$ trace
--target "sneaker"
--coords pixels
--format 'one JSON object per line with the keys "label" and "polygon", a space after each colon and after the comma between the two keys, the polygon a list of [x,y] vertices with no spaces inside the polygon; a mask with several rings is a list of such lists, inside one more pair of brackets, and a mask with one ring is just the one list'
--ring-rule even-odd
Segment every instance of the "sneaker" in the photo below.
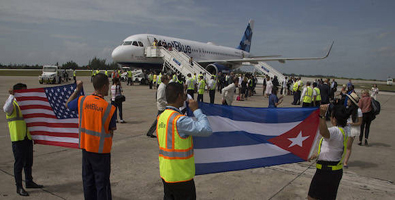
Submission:
{"label": "sneaker", "polygon": [[116,123],[119,123],[118,119],[117,121],[116,119]]}
{"label": "sneaker", "polygon": [[120,123],[127,123],[123,120],[120,120]]}

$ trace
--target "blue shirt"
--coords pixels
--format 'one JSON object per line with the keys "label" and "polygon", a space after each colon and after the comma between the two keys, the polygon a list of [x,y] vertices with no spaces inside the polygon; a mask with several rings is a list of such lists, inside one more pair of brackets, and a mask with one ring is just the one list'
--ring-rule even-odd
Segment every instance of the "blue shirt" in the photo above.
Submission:
{"label": "blue shirt", "polygon": [[274,104],[278,103],[279,100],[277,96],[273,94],[270,94],[269,99],[269,104],[268,108],[275,108],[278,107]]}
{"label": "blue shirt", "polygon": [[[79,97],[77,97],[77,98],[71,101],[67,104],[67,106],[69,110],[78,112],[78,101]],[[109,130],[115,130],[116,128],[116,114],[115,111],[111,119],[109,127]]]}
{"label": "blue shirt", "polygon": [[[195,120],[191,117],[185,116],[180,117],[177,121],[176,123],[178,132],[181,137],[185,138],[189,136],[189,135],[193,136],[197,136],[206,137],[211,135],[212,134],[212,130],[206,115],[202,113],[201,109],[196,109],[193,113],[197,120]],[[178,109],[172,106],[167,106],[166,109],[171,109],[181,113]]]}

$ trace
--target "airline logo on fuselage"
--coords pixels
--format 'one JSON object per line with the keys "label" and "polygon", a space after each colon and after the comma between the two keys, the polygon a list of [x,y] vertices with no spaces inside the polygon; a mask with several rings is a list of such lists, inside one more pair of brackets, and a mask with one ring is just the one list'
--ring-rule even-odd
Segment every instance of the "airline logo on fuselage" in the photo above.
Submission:
{"label": "airline logo on fuselage", "polygon": [[190,54],[192,53],[192,49],[190,45],[184,45],[180,42],[177,41],[167,42],[164,40],[159,40],[159,44],[163,43],[163,42],[167,44],[167,46],[171,46],[170,45],[178,51]]}

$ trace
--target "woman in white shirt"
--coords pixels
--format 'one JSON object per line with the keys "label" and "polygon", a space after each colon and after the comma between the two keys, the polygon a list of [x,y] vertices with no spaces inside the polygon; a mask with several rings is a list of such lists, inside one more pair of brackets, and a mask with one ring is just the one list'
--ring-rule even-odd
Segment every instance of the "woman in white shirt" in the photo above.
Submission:
{"label": "woman in white shirt", "polygon": [[377,95],[379,91],[379,88],[378,90],[377,84],[374,84],[371,90],[371,97],[375,99],[376,101],[377,99]]}
{"label": "woman in white shirt", "polygon": [[360,128],[362,121],[362,115],[363,117],[362,111],[358,106],[359,96],[354,92],[349,95],[347,94],[348,99],[347,104],[347,111],[350,116],[347,121],[347,126],[346,128],[348,133],[347,150],[344,161],[344,168],[348,168],[348,161],[350,157],[352,150],[352,145],[355,138],[355,137],[360,135]]}
{"label": "woman in white shirt", "polygon": [[[120,123],[125,123],[124,119],[123,121],[122,108],[122,101],[116,101],[116,97],[122,95],[122,89],[119,78],[114,78],[113,81],[113,83],[111,87],[111,104],[115,106],[118,110],[119,111]],[[118,123],[118,120],[115,121]],[[117,115],[115,112],[115,116]]]}
{"label": "woman in white shirt", "polygon": [[[347,124],[348,115],[344,106],[342,105],[336,105],[331,108],[331,122],[333,126],[329,128],[327,127],[325,114],[328,109],[328,105],[320,105],[320,118],[319,127],[320,133],[323,137],[320,141],[318,152],[317,169],[315,174],[311,182],[308,194],[308,200],[321,199],[336,199],[338,189],[343,173],[342,169],[343,165],[342,161],[346,150],[347,142],[347,137],[344,128]],[[311,159],[317,156],[313,156]]]}

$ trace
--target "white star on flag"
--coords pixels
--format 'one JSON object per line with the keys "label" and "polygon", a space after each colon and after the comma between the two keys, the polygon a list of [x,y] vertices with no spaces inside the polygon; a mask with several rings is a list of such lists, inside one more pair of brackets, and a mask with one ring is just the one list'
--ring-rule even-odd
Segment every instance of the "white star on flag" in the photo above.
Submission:
{"label": "white star on flag", "polygon": [[287,148],[293,147],[291,146],[297,145],[301,147],[302,147],[303,143],[303,141],[307,139],[310,136],[307,136],[303,137],[302,135],[302,131],[301,131],[296,138],[287,138],[292,142],[291,145]]}

